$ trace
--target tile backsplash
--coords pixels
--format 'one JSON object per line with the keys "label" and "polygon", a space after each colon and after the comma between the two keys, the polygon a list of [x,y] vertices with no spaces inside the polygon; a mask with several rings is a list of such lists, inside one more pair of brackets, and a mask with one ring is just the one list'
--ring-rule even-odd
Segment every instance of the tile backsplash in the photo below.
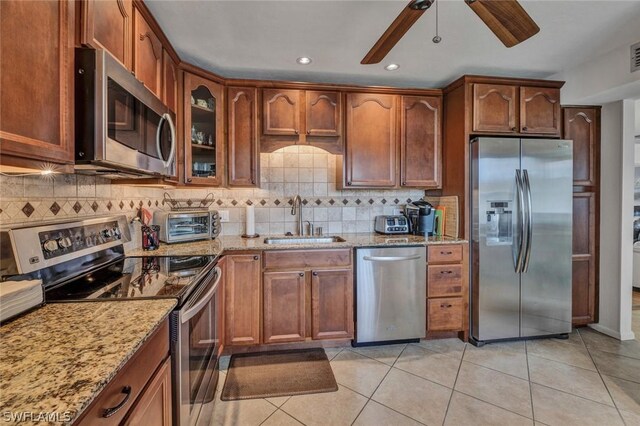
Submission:
{"label": "tile backsplash", "polygon": [[110,184],[109,180],[93,176],[73,175],[14,177],[0,176],[0,223],[13,224],[58,219],[69,219],[109,214],[124,214],[132,218],[140,206],[153,210],[169,208],[162,200],[165,192],[175,199],[193,200],[194,206],[210,192],[215,199],[210,209],[229,211],[229,222],[223,224],[223,235],[238,235],[244,233],[245,208],[248,203],[255,206],[256,231],[262,235],[296,232],[296,217],[290,214],[293,196],[299,194],[303,200],[302,219],[322,227],[325,233],[341,233],[372,232],[375,215],[391,214],[406,203],[424,197],[424,190],[340,190],[336,188],[336,156],[313,146],[290,146],[273,152],[261,154],[261,189],[226,189],[210,188],[188,189],[165,189]]}

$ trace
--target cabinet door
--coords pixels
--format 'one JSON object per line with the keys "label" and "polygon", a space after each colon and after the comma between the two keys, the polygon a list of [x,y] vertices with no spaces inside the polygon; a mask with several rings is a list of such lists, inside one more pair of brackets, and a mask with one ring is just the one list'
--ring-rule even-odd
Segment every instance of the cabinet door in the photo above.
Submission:
{"label": "cabinet door", "polygon": [[263,329],[264,343],[278,343],[304,341],[305,337],[305,273],[301,270],[291,272],[264,272],[263,283]]}
{"label": "cabinet door", "polygon": [[81,37],[81,43],[96,48],[102,48],[108,51],[128,69],[132,70],[132,45],[133,9],[132,0],[86,0],[81,3],[82,18]]}
{"label": "cabinet door", "polygon": [[459,331],[464,329],[464,317],[465,311],[463,298],[459,297],[452,297],[448,298],[440,298],[428,299],[427,304],[427,331]]}
{"label": "cabinet door", "polygon": [[223,87],[219,84],[189,73],[184,73],[184,120],[185,184],[219,186],[223,184],[224,168],[224,132],[223,103]]}
{"label": "cabinet door", "polygon": [[259,158],[257,119],[257,88],[229,87],[228,92],[228,154],[229,186],[248,187],[258,186]]}
{"label": "cabinet door", "polygon": [[73,100],[74,86],[74,2],[67,0],[42,2],[13,0],[2,0],[0,4],[0,57],[4,58],[0,66],[0,148],[2,165],[10,165],[11,160],[6,155],[20,157],[37,169],[44,163],[73,164],[74,158]]}
{"label": "cabinet door", "polygon": [[312,272],[312,339],[320,339],[353,338],[353,286],[352,277],[354,272],[350,269],[339,269],[335,270],[318,270]]}
{"label": "cabinet door", "polygon": [[437,97],[413,97],[403,96],[401,110],[401,135],[400,139],[401,153],[401,187],[413,187],[436,188],[440,186],[441,178],[441,110],[441,99]]}
{"label": "cabinet door", "polygon": [[300,132],[300,91],[296,90],[264,89],[262,93],[263,99],[263,135],[274,135],[297,136]]}
{"label": "cabinet door", "polygon": [[517,97],[517,87],[508,85],[488,84],[473,84],[473,132],[498,133],[514,133],[518,131],[517,122],[517,110],[518,106]]}
{"label": "cabinet door", "polygon": [[158,370],[152,380],[147,386],[135,405],[129,413],[123,425],[136,425],[145,424],[163,426],[170,426],[172,422],[171,363],[171,359],[169,356]]}
{"label": "cabinet door", "polygon": [[563,108],[563,138],[573,140],[573,167],[574,185],[579,186],[595,186],[599,184],[597,175],[599,154],[600,150],[599,122],[600,108],[571,108]]}
{"label": "cabinet door", "polygon": [[177,109],[178,94],[177,83],[178,67],[166,50],[163,49],[163,82],[162,86],[163,90],[162,100],[166,106],[176,113]]}
{"label": "cabinet door", "polygon": [[520,87],[520,129],[521,133],[530,134],[560,135],[561,110],[560,107],[560,89],[551,88]]}
{"label": "cabinet door", "polygon": [[573,194],[573,271],[572,280],[573,284],[572,299],[572,316],[574,325],[583,325],[595,322],[596,312],[596,285],[597,273],[596,266],[597,260],[595,244],[596,238],[596,194],[591,192]]}
{"label": "cabinet door", "polygon": [[339,92],[319,91],[306,91],[305,95],[306,101],[305,105],[306,125],[306,134],[310,136],[341,136],[341,116],[342,104]]}
{"label": "cabinet door", "polygon": [[227,345],[255,345],[260,343],[260,286],[261,270],[260,255],[237,255],[225,256],[226,260],[225,271],[226,278],[225,287],[225,301],[224,305],[225,315],[225,340]]}
{"label": "cabinet door", "polygon": [[133,70],[137,78],[159,98],[161,97],[162,69],[162,62],[163,48],[160,40],[151,27],[140,13],[136,10],[134,13],[135,17],[134,34],[134,59]]}
{"label": "cabinet door", "polygon": [[387,188],[396,186],[397,150],[397,97],[393,95],[354,93],[348,93],[346,103],[347,113],[345,165],[344,166],[346,188],[365,187],[376,187]]}

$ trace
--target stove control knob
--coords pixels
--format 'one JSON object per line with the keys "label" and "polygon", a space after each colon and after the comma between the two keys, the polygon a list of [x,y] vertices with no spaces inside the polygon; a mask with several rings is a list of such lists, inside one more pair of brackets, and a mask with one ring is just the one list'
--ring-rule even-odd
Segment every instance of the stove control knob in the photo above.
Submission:
{"label": "stove control knob", "polygon": [[112,234],[116,239],[120,239],[121,235],[119,228],[115,227],[111,229],[112,233]]}
{"label": "stove control knob", "polygon": [[113,235],[111,230],[107,229],[102,231],[102,237],[106,239],[110,238]]}
{"label": "stove control knob", "polygon": [[45,251],[50,253],[56,251],[59,247],[58,242],[55,240],[47,240],[43,242],[43,247]]}
{"label": "stove control knob", "polygon": [[58,241],[59,246],[64,249],[71,247],[73,243],[72,244],[72,240],[68,237],[62,237],[64,238],[59,238]]}

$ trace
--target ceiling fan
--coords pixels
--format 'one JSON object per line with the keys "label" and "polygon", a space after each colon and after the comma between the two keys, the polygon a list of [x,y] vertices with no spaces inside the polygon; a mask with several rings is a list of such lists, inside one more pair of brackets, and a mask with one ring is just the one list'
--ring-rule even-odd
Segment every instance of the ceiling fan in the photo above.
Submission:
{"label": "ceiling fan", "polygon": [[[507,47],[514,46],[538,33],[540,29],[517,0],[464,0],[465,2],[503,43]],[[381,61],[420,17],[437,0],[412,0],[401,12],[363,59],[360,64],[375,64]]]}

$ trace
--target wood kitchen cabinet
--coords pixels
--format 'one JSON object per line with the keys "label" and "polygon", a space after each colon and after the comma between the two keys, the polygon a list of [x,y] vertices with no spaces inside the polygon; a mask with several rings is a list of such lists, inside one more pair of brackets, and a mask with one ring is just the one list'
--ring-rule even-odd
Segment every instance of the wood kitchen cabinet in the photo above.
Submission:
{"label": "wood kitchen cabinet", "polygon": [[400,187],[438,188],[441,184],[441,137],[442,117],[441,98],[434,97],[403,96],[401,102],[400,145]]}
{"label": "wood kitchen cabinet", "polygon": [[249,87],[229,87],[227,97],[228,103],[227,107],[228,115],[228,143],[227,152],[228,186],[233,187],[259,187],[259,146],[257,122],[257,89]]}
{"label": "wood kitchen cabinet", "polygon": [[162,94],[162,101],[168,108],[177,113],[178,91],[178,65],[171,57],[167,51],[163,49],[163,71]]}
{"label": "wood kitchen cabinet", "polygon": [[265,272],[263,276],[263,331],[264,343],[279,343],[305,341],[305,326],[306,322],[305,313],[305,271],[289,271],[287,272]]}
{"label": "wood kitchen cabinet", "polygon": [[597,283],[597,265],[598,257],[596,251],[596,194],[592,191],[573,194],[573,233],[572,278],[572,317],[574,326],[585,325],[596,321]]}
{"label": "wood kitchen cabinet", "polygon": [[591,187],[599,185],[600,132],[600,107],[562,107],[563,119],[563,133],[562,138],[573,140],[573,166],[574,186],[586,186]]}
{"label": "wood kitchen cabinet", "polygon": [[354,330],[353,309],[353,269],[330,269],[328,270],[313,270],[311,285],[312,339],[325,339],[352,338]]}
{"label": "wood kitchen cabinet", "polygon": [[561,128],[560,89],[553,87],[519,86],[514,85],[483,83],[474,83],[472,97],[473,95],[472,129],[474,133],[533,135],[559,137]]}
{"label": "wood kitchen cabinet", "polygon": [[223,86],[200,76],[186,72],[184,72],[184,115],[183,119],[184,137],[185,184],[192,185],[219,186],[224,184],[224,136],[224,113]]}
{"label": "wood kitchen cabinet", "polygon": [[125,426],[133,426],[143,424],[162,426],[172,426],[172,393],[171,360],[169,356],[158,370],[153,378],[144,391],[124,422]]}
{"label": "wood kitchen cabinet", "polygon": [[107,50],[128,69],[132,70],[133,24],[133,5],[132,0],[87,0],[80,2],[81,14],[81,26],[80,35],[82,44],[93,47]]}
{"label": "wood kitchen cabinet", "polygon": [[263,135],[274,136],[296,136],[300,134],[300,112],[301,108],[300,91],[296,90],[272,89],[264,89],[262,92],[263,116]]}
{"label": "wood kitchen cabinet", "polygon": [[257,254],[225,255],[226,262],[224,271],[225,279],[224,303],[225,319],[225,345],[256,345],[260,343],[261,299],[261,255]]}
{"label": "wood kitchen cabinet", "polygon": [[381,188],[388,188],[397,186],[397,144],[398,140],[397,127],[398,96],[394,95],[367,93],[348,93],[346,99],[346,132],[344,162],[344,185],[348,188],[370,187]]}
{"label": "wood kitchen cabinet", "polygon": [[134,9],[134,24],[133,71],[137,79],[141,81],[145,86],[159,98],[162,98],[163,50],[163,46],[158,36],[153,30],[151,26],[137,9]]}
{"label": "wood kitchen cabinet", "polygon": [[74,159],[74,39],[75,25],[74,2],[69,0],[43,2],[6,0],[0,2],[0,57],[4,58],[0,67],[0,149],[0,165],[3,171],[29,171],[23,168],[40,170],[46,166],[57,165],[56,170],[60,172],[72,172]]}

